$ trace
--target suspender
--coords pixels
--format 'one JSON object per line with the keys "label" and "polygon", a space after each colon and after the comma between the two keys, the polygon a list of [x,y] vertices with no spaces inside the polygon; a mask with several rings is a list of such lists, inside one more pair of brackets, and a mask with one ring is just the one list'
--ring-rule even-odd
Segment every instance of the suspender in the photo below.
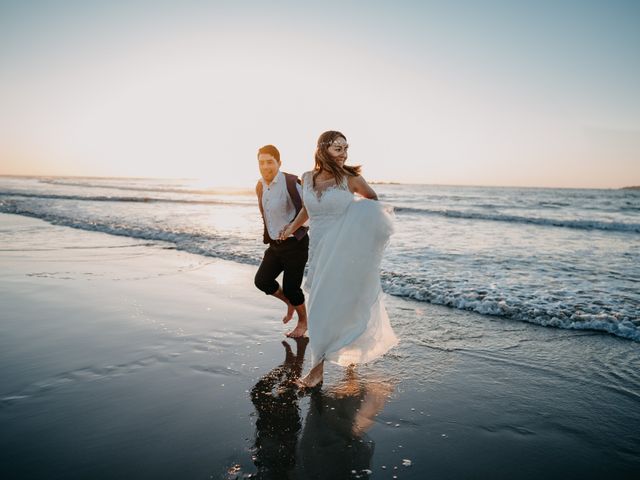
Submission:
{"label": "suspender", "polygon": [[[302,208],[302,200],[296,186],[300,181],[296,175],[283,172],[288,193],[295,207],[295,217]],[[263,185],[259,179],[256,186],[256,193],[258,200],[258,204],[263,221],[264,227],[263,240],[265,244],[270,242],[270,238],[266,226],[266,222],[262,203]],[[297,240],[301,240],[307,233],[307,227],[299,227],[293,234]]]}

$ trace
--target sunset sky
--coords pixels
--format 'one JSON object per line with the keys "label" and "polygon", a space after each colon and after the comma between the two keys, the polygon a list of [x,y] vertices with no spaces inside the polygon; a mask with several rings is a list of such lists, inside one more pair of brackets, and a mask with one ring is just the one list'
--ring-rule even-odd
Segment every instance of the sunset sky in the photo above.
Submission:
{"label": "sunset sky", "polygon": [[0,1],[0,174],[183,177],[198,178],[207,184],[237,186],[251,184],[257,176],[256,149],[269,142],[281,148],[284,169],[298,174],[312,167],[316,139],[323,130],[336,129],[345,133],[350,143],[350,163],[363,164],[365,179],[436,184],[590,187],[618,187],[640,183],[640,2],[634,1],[349,1],[345,2],[245,1]]}

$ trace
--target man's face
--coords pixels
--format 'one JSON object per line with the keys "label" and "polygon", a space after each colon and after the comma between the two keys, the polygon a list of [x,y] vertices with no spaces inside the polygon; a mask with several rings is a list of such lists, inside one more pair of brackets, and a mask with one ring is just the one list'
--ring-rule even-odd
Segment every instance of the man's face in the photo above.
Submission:
{"label": "man's face", "polygon": [[279,172],[280,162],[277,161],[273,155],[265,153],[261,153],[258,157],[259,168],[262,178],[269,184]]}

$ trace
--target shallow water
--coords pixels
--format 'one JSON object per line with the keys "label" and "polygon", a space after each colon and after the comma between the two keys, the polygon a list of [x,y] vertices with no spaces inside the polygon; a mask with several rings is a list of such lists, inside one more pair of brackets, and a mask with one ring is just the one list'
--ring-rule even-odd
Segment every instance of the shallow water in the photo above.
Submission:
{"label": "shallow water", "polygon": [[[392,295],[536,324],[578,330],[593,329],[640,341],[640,192],[632,190],[603,190],[375,185],[381,199],[396,208],[396,231],[383,262],[383,289]],[[146,240],[167,242],[174,248],[210,257],[257,265],[262,255],[261,224],[253,190],[205,189],[186,180],[47,178],[0,177],[0,212],[37,217],[55,224]]]}

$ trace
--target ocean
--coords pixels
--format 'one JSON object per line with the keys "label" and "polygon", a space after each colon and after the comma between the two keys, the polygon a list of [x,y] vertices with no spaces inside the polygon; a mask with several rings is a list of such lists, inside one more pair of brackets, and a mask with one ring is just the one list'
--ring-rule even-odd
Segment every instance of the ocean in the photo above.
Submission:
{"label": "ocean", "polygon": [[[382,264],[382,285],[387,294],[513,320],[557,328],[599,331],[640,342],[640,190],[618,190],[527,188],[375,184],[380,200],[395,208],[396,229]],[[245,189],[205,188],[190,180],[126,178],[0,177],[0,212],[38,218],[56,225],[129,237],[205,256],[258,265],[264,250],[261,222],[252,185]]]}

